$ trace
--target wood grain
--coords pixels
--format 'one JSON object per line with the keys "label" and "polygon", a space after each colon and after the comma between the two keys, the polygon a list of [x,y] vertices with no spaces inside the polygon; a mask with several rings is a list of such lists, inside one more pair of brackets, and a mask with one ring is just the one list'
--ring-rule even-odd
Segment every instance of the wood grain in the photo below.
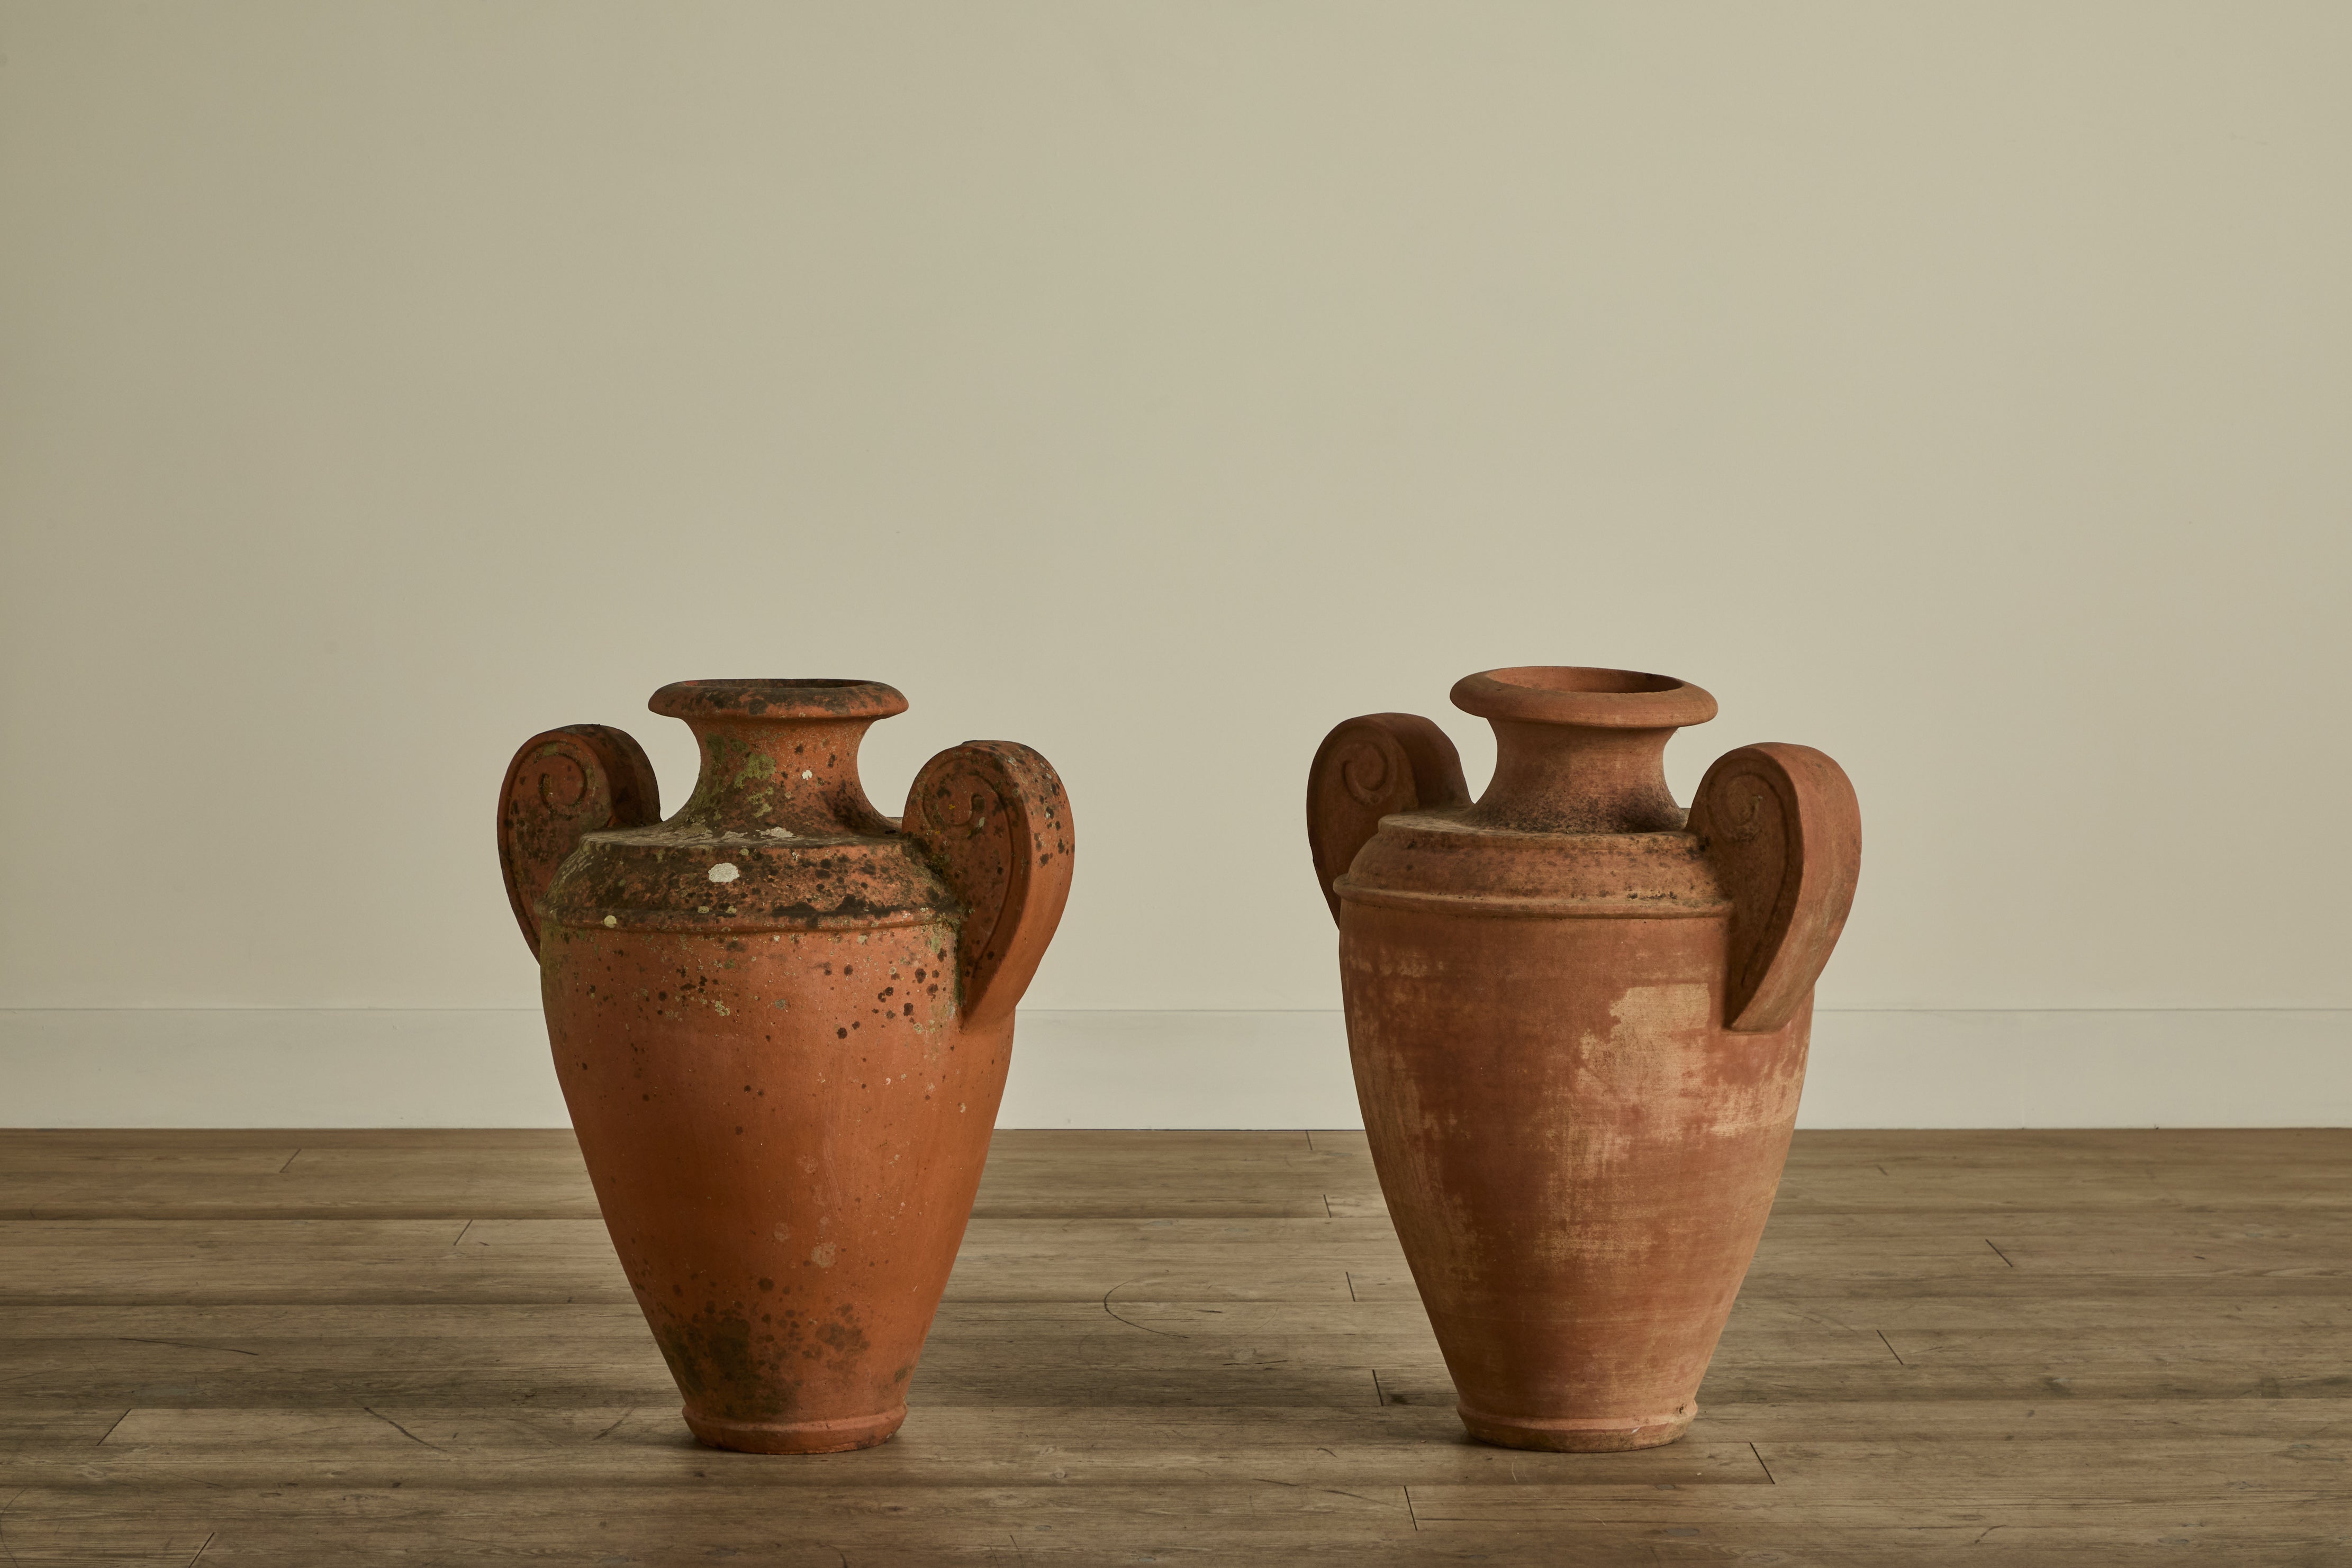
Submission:
{"label": "wood grain", "polygon": [[1446,1379],[1358,1133],[1003,1133],[898,1439],[867,1453],[782,1461],[698,1449],[613,1257],[569,1134],[535,1133],[15,1133],[0,1134],[0,1563],[1507,1563],[1580,1564],[2239,1564],[2342,1568],[2352,1544],[2352,1133],[1801,1134],[1773,1219],[1683,1445],[1626,1456],[1521,1455],[1463,1441]]}

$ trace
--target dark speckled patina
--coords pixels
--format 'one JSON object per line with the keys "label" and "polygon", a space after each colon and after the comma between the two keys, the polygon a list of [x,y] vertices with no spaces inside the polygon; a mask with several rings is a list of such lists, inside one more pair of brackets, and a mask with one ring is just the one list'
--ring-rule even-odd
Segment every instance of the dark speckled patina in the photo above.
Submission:
{"label": "dark speckled patina", "polygon": [[[973,742],[940,754],[918,775],[902,827],[874,809],[857,779],[857,745],[871,723],[906,708],[899,693],[877,682],[682,682],[657,692],[651,706],[689,723],[702,749],[697,789],[672,818],[548,808],[528,754],[511,769],[500,808],[501,856],[523,909],[538,867],[543,892],[530,900],[554,1060],[614,1246],[685,1398],[688,1425],[710,1445],[772,1452],[824,1452],[884,1441],[905,1417],[904,1396],[969,1216],[1009,1061],[1013,1009],[1057,924],[1072,863],[1069,806],[1050,765],[1008,742]],[[593,774],[600,754],[580,740],[564,755]],[[601,801],[615,790],[592,778],[580,799]],[[549,867],[550,841],[569,834],[569,852]]]}

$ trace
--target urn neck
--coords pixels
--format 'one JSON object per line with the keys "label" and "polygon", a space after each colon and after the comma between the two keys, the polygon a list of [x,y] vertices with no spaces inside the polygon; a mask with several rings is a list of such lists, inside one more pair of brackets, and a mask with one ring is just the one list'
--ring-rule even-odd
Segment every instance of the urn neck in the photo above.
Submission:
{"label": "urn neck", "polygon": [[865,733],[877,718],[904,711],[907,702],[895,689],[873,682],[738,680],[677,683],[661,689],[649,705],[653,711],[683,719],[695,733],[702,758],[695,790],[667,826],[701,832],[776,838],[873,836],[892,833],[894,827],[867,800],[858,774],[858,751]]}
{"label": "urn neck", "polygon": [[1713,717],[1717,704],[1706,691],[1668,676],[1606,669],[1535,666],[1485,672],[1458,682],[1452,695],[1457,706],[1489,719],[1497,738],[1497,761],[1489,786],[1463,819],[1467,824],[1527,831],[1606,834],[1680,831],[1685,819],[1665,782],[1662,755],[1675,728]]}

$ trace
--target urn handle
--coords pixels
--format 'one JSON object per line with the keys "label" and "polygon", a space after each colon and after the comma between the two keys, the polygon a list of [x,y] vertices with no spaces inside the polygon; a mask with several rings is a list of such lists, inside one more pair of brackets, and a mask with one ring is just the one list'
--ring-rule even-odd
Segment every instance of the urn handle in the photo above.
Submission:
{"label": "urn handle", "polygon": [[1336,727],[1322,742],[1310,767],[1307,805],[1307,830],[1317,877],[1336,923],[1341,904],[1332,885],[1377,831],[1381,817],[1394,812],[1465,805],[1470,799],[1456,749],[1448,737],[1431,720],[1407,714],[1377,714],[1352,718]]}
{"label": "urn handle", "polygon": [[1780,742],[1738,747],[1712,765],[1693,800],[1688,821],[1732,904],[1724,1009],[1727,1028],[1738,1032],[1770,1032],[1786,1025],[1809,998],[1847,919],[1857,881],[1861,844],[1859,805],[1848,777],[1832,758],[1811,747]]}
{"label": "urn handle", "polygon": [[1074,833],[1068,799],[1055,768],[1034,749],[1011,742],[974,741],[943,751],[925,765],[910,788],[901,830],[921,845],[967,909],[959,937],[957,966],[963,1015],[969,1026],[984,1027],[1009,1018],[1031,979],[1057,927],[1066,900],[1073,866]]}
{"label": "urn handle", "polygon": [[500,865],[513,913],[535,957],[541,946],[537,904],[583,836],[592,831],[644,826],[659,820],[657,784],[651,765],[638,743],[623,730],[600,725],[572,725],[534,736],[518,750],[505,776],[499,800],[498,839]]}

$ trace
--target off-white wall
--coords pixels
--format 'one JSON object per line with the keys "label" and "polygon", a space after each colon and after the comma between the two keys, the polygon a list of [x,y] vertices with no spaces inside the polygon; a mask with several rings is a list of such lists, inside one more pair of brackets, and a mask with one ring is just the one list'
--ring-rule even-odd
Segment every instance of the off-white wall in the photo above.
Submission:
{"label": "off-white wall", "polygon": [[1467,670],[1538,661],[1663,669],[1715,690],[1724,716],[1672,748],[1680,790],[1729,746],[1770,737],[1821,745],[1856,779],[1869,833],[1862,894],[1822,1001],[1852,1009],[2347,1008],[2346,569],[2352,555],[2352,8],[2332,4],[1378,5],[21,4],[0,8],[0,491],[7,538],[0,624],[0,1007],[491,1009],[535,999],[492,864],[490,800],[511,747],[547,725],[596,719],[639,734],[679,800],[691,748],[643,699],[682,675],[824,674],[889,679],[915,704],[872,737],[868,782],[887,810],[933,749],[977,735],[1036,744],[1067,779],[1083,840],[1076,892],[1032,1000],[1044,1009],[1323,1009],[1337,1005],[1329,932],[1301,841],[1302,772],[1328,725],[1368,709],[1429,712],[1460,739],[1475,783],[1492,748],[1444,694]]}

